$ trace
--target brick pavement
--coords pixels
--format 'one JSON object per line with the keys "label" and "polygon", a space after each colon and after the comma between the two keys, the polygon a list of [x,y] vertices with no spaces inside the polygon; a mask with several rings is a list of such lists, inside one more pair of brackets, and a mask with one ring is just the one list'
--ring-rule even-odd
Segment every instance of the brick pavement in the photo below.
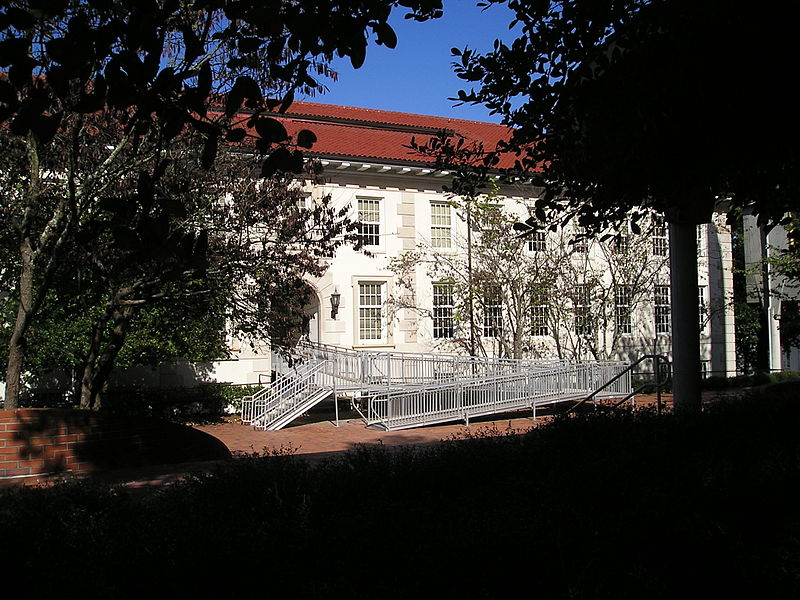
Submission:
{"label": "brick pavement", "polygon": [[334,416],[327,413],[312,414],[279,431],[258,431],[249,426],[234,422],[199,425],[195,427],[222,440],[232,453],[254,453],[266,454],[285,451],[307,458],[311,458],[349,450],[358,445],[406,446],[410,445],[429,444],[483,430],[492,430],[502,434],[523,432],[544,421],[544,417],[540,417],[535,424],[529,411],[515,413],[489,419],[475,420],[468,427],[462,423],[441,425],[389,432],[366,427],[361,419],[350,413],[340,415],[339,427],[335,426]]}
{"label": "brick pavement", "polygon": [[[431,444],[445,440],[484,432],[495,433],[499,435],[521,433],[544,423],[551,418],[546,410],[539,409],[535,423],[529,411],[511,413],[473,420],[468,427],[462,423],[455,423],[389,432],[366,427],[356,413],[340,409],[339,427],[335,426],[333,405],[321,405],[280,431],[258,431],[232,419],[226,422],[192,425],[197,429],[205,432],[221,440],[234,455],[255,453],[261,455],[288,453],[310,460],[316,460],[349,450],[358,445],[382,445],[390,447]],[[93,474],[91,479],[111,483],[117,483],[136,488],[146,488],[177,480],[189,473],[207,471],[217,463],[200,462],[142,467]],[[655,403],[655,396],[637,395],[637,407]],[[37,479],[24,482],[29,484],[52,483],[53,479]],[[664,394],[665,405],[671,405],[671,395]]]}

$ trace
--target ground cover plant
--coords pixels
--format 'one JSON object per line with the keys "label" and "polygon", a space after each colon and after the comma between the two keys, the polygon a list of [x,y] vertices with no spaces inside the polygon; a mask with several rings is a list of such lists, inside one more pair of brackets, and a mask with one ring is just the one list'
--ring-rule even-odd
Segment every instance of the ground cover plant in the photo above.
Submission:
{"label": "ground cover plant", "polygon": [[523,595],[547,598],[669,598],[750,594],[762,598],[796,598],[800,592],[800,413],[796,383],[775,384],[760,395],[713,405],[700,415],[656,415],[650,412],[584,412],[520,436],[478,433],[420,449],[359,448],[329,461],[311,464],[292,454],[241,457],[218,471],[143,494],[87,482],[42,489],[9,489],[0,494],[0,559],[32,596],[140,597],[150,593],[207,596],[401,598],[417,596],[495,598]]}

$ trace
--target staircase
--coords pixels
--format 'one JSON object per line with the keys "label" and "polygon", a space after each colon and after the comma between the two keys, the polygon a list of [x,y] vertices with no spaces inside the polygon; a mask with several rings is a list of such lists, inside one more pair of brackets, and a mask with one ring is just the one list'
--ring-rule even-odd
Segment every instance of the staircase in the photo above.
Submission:
{"label": "staircase", "polygon": [[332,378],[325,374],[326,361],[313,359],[305,361],[288,373],[282,376],[252,396],[244,397],[242,403],[242,421],[260,430],[278,430],[322,401],[329,398],[335,394],[335,385]]}

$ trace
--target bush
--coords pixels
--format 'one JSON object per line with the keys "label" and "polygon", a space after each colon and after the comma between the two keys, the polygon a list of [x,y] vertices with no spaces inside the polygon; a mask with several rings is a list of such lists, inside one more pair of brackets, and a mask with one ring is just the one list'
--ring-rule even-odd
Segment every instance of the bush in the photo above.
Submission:
{"label": "bush", "polygon": [[[19,580],[35,579],[39,597],[76,597],[84,583],[95,597],[142,597],[159,580],[164,595],[263,598],[266,580],[273,596],[378,598],[443,597],[505,598],[519,595],[520,573],[529,589],[546,598],[601,599],[742,596],[795,599],[800,593],[800,475],[799,402],[754,397],[722,403],[699,415],[656,415],[650,412],[593,412],[556,419],[549,425],[520,436],[482,435],[411,450],[363,447],[314,464],[292,456],[248,457],[141,497],[128,490],[73,486],[0,492],[0,560]],[[368,583],[353,575],[354,570],[375,574]],[[233,577],[231,573],[257,573],[259,577]],[[225,518],[234,506],[236,519]],[[780,383],[781,390],[798,384]]]}
{"label": "bush", "polygon": [[760,372],[753,375],[738,375],[733,377],[713,376],[703,379],[702,386],[704,390],[721,390],[764,385],[788,381],[796,381],[800,380],[800,372],[796,371],[777,371],[772,373]]}
{"label": "bush", "polygon": [[211,383],[191,387],[148,389],[139,388],[110,390],[106,395],[104,401],[105,408],[115,413],[138,415],[156,416],[179,422],[183,422],[200,418],[217,418],[228,412],[228,407],[232,405],[237,413],[241,411],[241,398],[254,393],[261,388],[255,385],[238,385]]}

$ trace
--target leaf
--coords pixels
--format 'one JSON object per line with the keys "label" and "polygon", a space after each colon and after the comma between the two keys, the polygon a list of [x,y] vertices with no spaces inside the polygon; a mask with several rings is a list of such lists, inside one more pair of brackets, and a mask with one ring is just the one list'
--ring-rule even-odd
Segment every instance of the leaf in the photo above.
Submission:
{"label": "leaf", "polygon": [[284,114],[294,100],[294,96],[295,92],[294,89],[290,89],[285,95],[281,102],[279,109],[279,113]]}
{"label": "leaf", "polygon": [[33,27],[36,23],[35,18],[27,11],[13,7],[6,8],[6,19],[10,25],[18,30],[24,30]]}
{"label": "leaf", "polygon": [[313,145],[317,140],[317,138],[313,131],[304,129],[299,132],[297,136],[297,143],[299,146],[307,149],[311,149]]}
{"label": "leaf", "polygon": [[246,131],[241,128],[235,128],[229,130],[226,134],[226,140],[233,143],[239,143],[243,141],[246,135]]}
{"label": "leaf", "polygon": [[285,172],[298,173],[302,171],[304,163],[304,158],[302,153],[298,151],[291,152],[287,149],[283,147],[274,150],[263,162],[261,172],[261,177],[268,178],[273,176],[278,172]]}
{"label": "leaf", "polygon": [[136,231],[124,226],[116,226],[112,228],[111,233],[117,246],[125,250],[134,250],[141,246],[141,239]]}
{"label": "leaf", "polygon": [[212,82],[212,72],[210,62],[206,62],[202,65],[198,75],[197,88],[198,93],[203,99],[207,98],[211,90]]}
{"label": "leaf", "polygon": [[32,120],[30,128],[40,143],[45,144],[49,142],[54,136],[57,131],[61,121],[62,113],[60,112],[53,115],[40,115]]}
{"label": "leaf", "polygon": [[354,69],[360,68],[363,64],[365,60],[366,56],[366,44],[351,48],[349,54],[352,65]]}
{"label": "leaf", "polygon": [[267,156],[262,164],[261,175],[262,178],[268,178],[273,176],[279,171],[287,171],[291,161],[291,153],[285,148],[278,148]]}
{"label": "leaf", "polygon": [[201,166],[205,171],[211,168],[216,158],[218,147],[218,135],[212,135],[207,137],[202,151],[200,161]]}
{"label": "leaf", "polygon": [[380,22],[373,26],[373,28],[377,36],[377,42],[379,45],[383,45],[389,48],[395,48],[397,43],[397,38],[396,34],[390,25],[385,22]]}
{"label": "leaf", "polygon": [[256,131],[261,138],[270,143],[282,142],[287,140],[289,136],[285,128],[281,122],[271,117],[256,117],[254,125]]}
{"label": "leaf", "polygon": [[233,86],[226,99],[226,108],[225,110],[226,116],[231,117],[237,113],[246,98],[248,101],[248,106],[253,107],[257,106],[262,100],[261,88],[255,80],[248,76],[238,76]]}
{"label": "leaf", "polygon": [[30,83],[32,76],[33,70],[37,63],[32,57],[25,57],[12,64],[8,71],[8,77],[12,84],[19,88],[21,88]]}
{"label": "leaf", "polygon": [[184,218],[187,216],[187,211],[183,203],[173,198],[157,198],[157,203],[164,213],[173,217]]}

